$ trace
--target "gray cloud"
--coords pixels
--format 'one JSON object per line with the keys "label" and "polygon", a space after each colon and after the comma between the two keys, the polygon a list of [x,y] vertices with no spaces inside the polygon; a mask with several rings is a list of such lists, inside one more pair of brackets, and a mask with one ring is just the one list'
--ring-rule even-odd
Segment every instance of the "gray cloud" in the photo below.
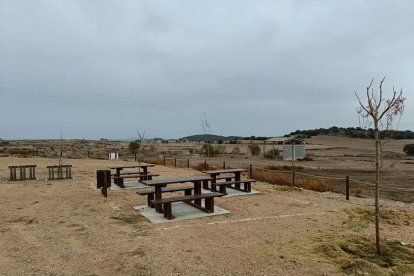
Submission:
{"label": "gray cloud", "polygon": [[[345,126],[357,126],[355,91],[363,93],[371,78],[379,79],[386,75],[386,91],[391,91],[393,85],[403,88],[408,99],[405,113],[399,128],[414,129],[414,105],[411,101],[414,85],[412,74],[414,36],[411,30],[414,22],[411,12],[414,6],[410,1],[204,1],[36,1],[22,1],[0,0],[0,92],[1,138],[55,137],[62,128],[68,137],[128,137],[136,135],[136,129],[146,129],[150,136],[178,137],[202,131],[199,120],[203,112],[207,113],[214,132],[227,135],[277,135],[299,129],[336,125]],[[15,127],[27,124],[28,117],[32,120],[26,128]]]}

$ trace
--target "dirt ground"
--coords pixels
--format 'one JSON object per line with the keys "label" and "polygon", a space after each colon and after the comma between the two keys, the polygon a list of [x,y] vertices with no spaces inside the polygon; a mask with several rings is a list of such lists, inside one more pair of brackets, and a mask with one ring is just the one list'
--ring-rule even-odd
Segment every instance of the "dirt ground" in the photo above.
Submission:
{"label": "dirt ground", "polygon": [[[393,255],[394,261],[382,266],[359,255],[349,248],[349,239],[356,240],[367,239],[373,245],[374,229],[370,216],[365,215],[372,211],[372,199],[351,198],[348,203],[341,194],[321,193],[272,185],[258,182],[252,187],[263,194],[249,196],[217,198],[216,205],[231,211],[229,215],[153,225],[134,210],[133,206],[146,204],[146,199],[137,195],[134,190],[109,191],[108,198],[103,198],[98,190],[94,189],[96,170],[127,162],[84,159],[65,160],[66,164],[73,165],[74,180],[56,181],[46,181],[46,166],[56,164],[54,159],[2,157],[0,161],[0,275],[340,275],[344,274],[367,275],[414,275],[414,205],[391,201],[382,201],[382,209],[388,216],[381,225],[383,243],[396,242],[408,258],[401,261]],[[7,165],[36,164],[39,180],[16,183],[7,183],[8,173]],[[199,175],[199,171],[156,166],[150,170],[163,177]]]}

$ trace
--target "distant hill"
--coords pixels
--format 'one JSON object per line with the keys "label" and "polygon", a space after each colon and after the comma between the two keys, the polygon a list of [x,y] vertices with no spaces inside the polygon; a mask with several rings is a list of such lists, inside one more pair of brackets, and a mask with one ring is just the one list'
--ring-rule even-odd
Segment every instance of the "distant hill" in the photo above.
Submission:
{"label": "distant hill", "polygon": [[[323,128],[307,130],[297,130],[285,136],[294,135],[302,135],[309,138],[312,136],[323,135],[340,136],[344,137],[357,138],[373,138],[373,129],[365,129],[358,127],[354,128],[352,127],[346,128],[333,126],[329,128]],[[414,132],[408,130],[403,131],[381,131],[381,137],[388,137],[392,139],[400,140],[405,139],[414,139]]]}
{"label": "distant hill", "polygon": [[194,142],[205,141],[218,141],[220,140],[225,141],[238,140],[242,138],[243,137],[235,136],[224,136],[209,134],[197,134],[199,135],[194,135],[183,137],[177,140],[185,140]]}

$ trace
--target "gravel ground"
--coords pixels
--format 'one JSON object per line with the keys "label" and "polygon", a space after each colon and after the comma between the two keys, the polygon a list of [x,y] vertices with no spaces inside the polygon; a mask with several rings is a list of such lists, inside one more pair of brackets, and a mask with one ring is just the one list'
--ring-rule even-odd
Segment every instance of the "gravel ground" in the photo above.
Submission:
{"label": "gravel ground", "polygon": [[[137,196],[134,190],[109,191],[108,198],[103,198],[98,190],[90,188],[95,181],[95,171],[113,165],[127,163],[122,161],[88,160],[65,160],[65,164],[72,164],[75,180],[46,181],[46,165],[56,164],[54,159],[0,157],[0,275],[342,275],[341,269],[314,250],[318,239],[325,236],[335,235],[360,234],[371,238],[374,233],[372,227],[355,230],[344,226],[350,208],[371,206],[373,200],[352,198],[348,203],[342,195],[290,189],[258,182],[254,184],[254,189],[261,191],[260,195],[220,198],[215,202],[219,206],[232,212],[228,215],[154,225],[150,223],[131,207],[147,203],[145,198]],[[408,224],[400,227],[386,225],[382,227],[383,239],[394,239],[414,245],[414,209],[412,205],[389,201],[383,201],[384,208],[408,212],[411,216]],[[7,165],[36,164],[39,180],[16,183],[7,183],[8,173]],[[150,170],[163,177],[201,175],[197,171],[156,166]]]}

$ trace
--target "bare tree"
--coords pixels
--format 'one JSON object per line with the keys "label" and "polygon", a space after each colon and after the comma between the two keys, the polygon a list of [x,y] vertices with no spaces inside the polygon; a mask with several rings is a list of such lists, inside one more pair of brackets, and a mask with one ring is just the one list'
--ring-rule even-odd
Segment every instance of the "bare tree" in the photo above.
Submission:
{"label": "bare tree", "polygon": [[58,146],[58,151],[59,151],[57,155],[58,167],[58,176],[59,178],[63,178],[63,170],[62,166],[64,165],[63,154],[63,132],[64,131],[60,130],[60,138]]}
{"label": "bare tree", "polygon": [[398,92],[393,88],[393,93],[391,99],[385,99],[383,96],[383,84],[385,77],[380,81],[379,90],[379,94],[374,92],[372,85],[374,80],[372,79],[370,84],[366,89],[366,99],[367,101],[364,105],[356,92],[355,94],[359,103],[357,111],[367,127],[372,126],[373,130],[375,145],[375,218],[376,240],[376,250],[379,255],[382,253],[380,243],[380,230],[379,226],[380,220],[379,197],[380,171],[380,163],[382,159],[381,152],[382,147],[381,140],[381,130],[391,130],[395,117],[402,116],[404,109],[404,105],[405,99],[402,95],[402,89]]}
{"label": "bare tree", "polygon": [[138,144],[138,157],[139,163],[141,162],[141,158],[142,144],[145,138],[145,132],[144,130],[141,134],[141,132],[137,131],[137,132],[139,139],[137,140]]}
{"label": "bare tree", "polygon": [[[201,119],[201,124],[204,134],[204,135],[208,135],[207,142],[210,142],[211,128],[211,126],[207,119],[206,113],[203,113],[203,117]],[[208,144],[207,149],[207,157],[210,157],[210,147]]]}

